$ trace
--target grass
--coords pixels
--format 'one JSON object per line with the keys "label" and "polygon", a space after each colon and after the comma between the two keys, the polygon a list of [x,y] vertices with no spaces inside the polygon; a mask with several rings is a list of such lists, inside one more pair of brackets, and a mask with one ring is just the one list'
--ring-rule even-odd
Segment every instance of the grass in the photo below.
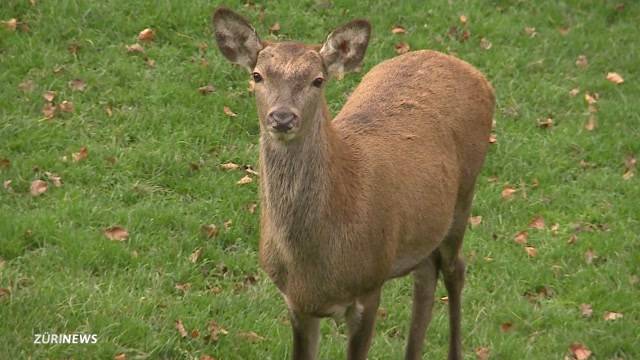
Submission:
{"label": "grass", "polygon": [[[0,189],[0,302],[0,359],[112,358],[122,352],[130,359],[191,359],[207,354],[218,359],[283,359],[290,354],[290,332],[282,299],[257,264],[258,216],[246,207],[258,201],[256,183],[237,185],[244,172],[220,170],[220,163],[257,164],[258,125],[245,71],[230,66],[212,44],[209,17],[214,6],[210,1],[47,1],[5,0],[0,8],[0,20],[18,19],[29,26],[29,32],[0,30],[0,160],[0,180],[11,180],[11,190]],[[312,1],[265,2],[266,6],[230,5],[251,20],[264,38],[274,39],[268,29],[275,21],[281,24],[280,38],[319,42],[334,27],[354,17],[367,17],[375,28],[363,71],[394,55],[394,44],[404,40],[414,49],[429,48],[458,55],[485,72],[497,91],[496,137],[478,186],[473,216],[482,216],[481,224],[468,231],[464,251],[469,266],[463,308],[464,357],[474,359],[475,348],[486,347],[494,359],[556,359],[568,355],[571,343],[581,342],[593,352],[592,359],[640,359],[640,283],[640,196],[639,175],[624,180],[625,158],[640,155],[640,88],[637,26],[640,4],[620,1],[452,1],[412,2]],[[402,358],[410,310],[411,282],[407,277],[387,284],[382,303],[388,315],[379,319],[370,359]],[[446,304],[437,302],[423,358],[445,359],[448,339]],[[345,343],[343,326],[324,321],[320,359],[343,359]],[[63,334],[98,334],[98,343],[90,345],[32,344],[36,333]],[[335,114],[362,75],[357,73],[329,86],[326,95]],[[72,101],[76,109],[47,121],[42,113],[44,91],[56,91],[55,102]],[[148,26],[157,31],[156,41],[144,45],[146,55],[126,53],[125,45],[136,43],[136,34]],[[584,92],[598,93],[596,129],[589,131],[583,126],[589,117]],[[128,241],[108,241],[102,230],[115,224],[130,230]],[[528,245],[537,248],[537,256],[529,257],[513,235],[528,229]],[[30,183],[38,178],[49,182],[49,191],[36,198],[29,194]],[[214,342],[204,340],[212,320],[229,332]],[[464,31],[458,16],[467,15],[467,41],[449,35],[452,26]],[[202,224],[215,224],[222,230],[211,240],[201,235]],[[181,338],[175,326],[177,319],[200,336]],[[86,91],[72,91],[67,82],[78,77],[87,83]],[[626,82],[616,86],[605,79],[607,72],[620,72]],[[534,215],[545,218],[544,230],[526,228]],[[88,158],[74,163],[72,154],[87,146]],[[505,185],[518,190],[509,201],[500,197]],[[57,189],[45,172],[61,175],[64,184]],[[606,310],[624,314],[614,322],[602,319]],[[390,30],[396,23],[405,26],[407,35],[393,35]],[[211,83],[217,90],[202,96],[196,89]],[[591,318],[580,315],[583,302],[594,308]],[[539,128],[536,121],[552,117],[553,128]],[[579,55],[586,55],[589,65],[583,69],[574,64]],[[33,90],[24,92],[18,86],[25,80],[33,81]],[[252,331],[265,339],[254,341],[241,334]],[[195,264],[188,258],[198,247],[202,251]],[[237,113],[237,118],[224,115],[224,105]],[[479,45],[483,37],[492,43],[487,51]],[[588,263],[585,256],[591,250],[597,257]],[[504,323],[512,323],[510,332],[500,331]],[[568,94],[574,87],[581,90],[574,98]],[[80,47],[76,53],[67,50],[72,43]],[[186,293],[174,286],[189,283]],[[145,57],[155,61],[155,68],[145,64]],[[447,295],[440,284],[437,296]]]}

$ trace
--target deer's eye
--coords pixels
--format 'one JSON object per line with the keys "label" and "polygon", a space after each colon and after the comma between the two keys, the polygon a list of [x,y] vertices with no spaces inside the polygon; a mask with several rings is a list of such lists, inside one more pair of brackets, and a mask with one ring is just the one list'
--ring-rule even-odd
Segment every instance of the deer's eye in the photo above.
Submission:
{"label": "deer's eye", "polygon": [[324,81],[325,80],[321,77],[317,77],[319,78],[314,79],[312,83],[313,86],[318,88],[321,87]]}
{"label": "deer's eye", "polygon": [[254,82],[258,83],[262,81],[263,79],[262,75],[256,72],[254,72],[252,73],[252,77],[254,81]]}

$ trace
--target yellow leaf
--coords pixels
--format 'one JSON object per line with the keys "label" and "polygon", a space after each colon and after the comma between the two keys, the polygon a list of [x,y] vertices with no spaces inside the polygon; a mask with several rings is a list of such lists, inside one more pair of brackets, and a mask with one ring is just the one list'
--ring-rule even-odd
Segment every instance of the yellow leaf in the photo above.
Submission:
{"label": "yellow leaf", "polygon": [[253,179],[248,175],[245,176],[239,180],[236,184],[241,185],[249,184],[249,183],[253,182]]}
{"label": "yellow leaf", "polygon": [[617,85],[620,84],[622,84],[624,81],[623,77],[619,74],[615,72],[609,72],[606,77],[607,80]]}
{"label": "yellow leaf", "polygon": [[145,28],[145,29],[141,31],[138,35],[138,40],[141,41],[153,41],[155,38],[155,31],[149,28]]}

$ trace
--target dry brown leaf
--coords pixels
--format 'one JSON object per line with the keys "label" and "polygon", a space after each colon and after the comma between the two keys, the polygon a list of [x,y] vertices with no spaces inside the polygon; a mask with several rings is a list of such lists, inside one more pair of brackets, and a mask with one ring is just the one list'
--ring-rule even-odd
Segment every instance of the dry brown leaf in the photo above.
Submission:
{"label": "dry brown leaf", "polygon": [[232,111],[229,107],[225,106],[224,105],[223,110],[224,114],[230,117],[235,117],[238,115]]}
{"label": "dry brown leaf", "polygon": [[55,187],[61,187],[62,185],[62,181],[61,177],[54,173],[49,172],[45,172],[45,174],[50,181],[52,182]]}
{"label": "dry brown leaf", "polygon": [[131,45],[126,45],[126,49],[128,53],[144,53],[145,50],[144,49],[141,44],[136,43]]}
{"label": "dry brown leaf", "polygon": [[106,228],[103,232],[103,233],[109,240],[118,241],[124,241],[128,239],[129,235],[128,231],[124,228],[120,226],[112,226],[108,228]]}
{"label": "dry brown leaf", "polygon": [[576,243],[578,239],[577,235],[576,234],[572,234],[567,241],[568,244],[572,245]]}
{"label": "dry brown leaf", "polygon": [[220,335],[227,335],[228,331],[222,327],[213,320],[211,320],[208,327],[209,333],[208,338],[210,342],[214,342],[218,340]]}
{"label": "dry brown leaf", "polygon": [[70,113],[74,111],[74,104],[70,101],[64,100],[63,102],[58,105],[58,108],[61,110],[59,111]]}
{"label": "dry brown leaf", "polygon": [[183,283],[179,283],[175,285],[175,288],[183,293],[185,293],[191,288],[191,284],[190,283],[186,283],[182,284]]}
{"label": "dry brown leaf", "polygon": [[575,88],[571,90],[570,90],[569,94],[571,97],[575,97],[576,96],[580,93],[580,89],[579,88]]}
{"label": "dry brown leaf", "polygon": [[230,219],[226,221],[223,224],[225,231],[226,231],[230,230],[233,223],[234,222]]}
{"label": "dry brown leaf", "polygon": [[4,158],[0,158],[0,169],[9,169],[11,166],[11,161],[8,159]]}
{"label": "dry brown leaf", "polygon": [[481,224],[482,220],[482,216],[471,216],[470,218],[469,216],[468,223],[470,224],[471,228],[474,228]]}
{"label": "dry brown leaf", "polygon": [[460,15],[459,17],[459,21],[460,21],[462,25],[467,25],[465,24],[469,21],[468,20],[467,16],[463,15]]}
{"label": "dry brown leaf", "polygon": [[193,329],[191,332],[191,338],[198,338],[200,334],[198,329]]}
{"label": "dry brown leaf", "polygon": [[592,353],[585,345],[577,342],[570,345],[570,350],[572,354],[575,358],[577,360],[585,360],[589,359]]}
{"label": "dry brown leaf", "polygon": [[4,298],[2,297],[7,297],[11,294],[11,290],[7,288],[0,288],[0,299]]}
{"label": "dry brown leaf", "polygon": [[538,229],[544,229],[545,225],[545,222],[543,217],[541,216],[535,216],[530,222],[528,226],[531,228]]}
{"label": "dry brown leaf", "polygon": [[532,38],[536,36],[537,35],[536,28],[534,27],[526,27],[525,26],[524,31],[528,36]]}
{"label": "dry brown leaf", "polygon": [[529,246],[524,247],[525,251],[529,257],[536,257],[537,255],[537,250],[535,247]]}
{"label": "dry brown leaf", "polygon": [[376,312],[377,319],[378,318],[383,319],[387,318],[388,314],[388,313],[387,309],[383,307],[379,307]]}
{"label": "dry brown leaf", "polygon": [[257,209],[257,205],[256,203],[252,203],[247,206],[247,211],[252,214],[255,213],[256,207]]}
{"label": "dry brown leaf", "polygon": [[199,360],[216,360],[215,358],[209,355],[204,354],[200,356]]}
{"label": "dry brown leaf", "polygon": [[492,45],[492,43],[487,39],[483,37],[483,38],[480,39],[480,47],[485,50],[487,50],[491,49]]}
{"label": "dry brown leaf", "polygon": [[490,144],[494,144],[497,143],[497,135],[495,133],[491,133],[493,134],[490,134],[488,141]]}
{"label": "dry brown leaf", "polygon": [[224,170],[235,170],[239,168],[241,166],[237,164],[232,162],[226,162],[228,163],[221,164],[220,167]]}
{"label": "dry brown leaf", "polygon": [[634,175],[634,171],[632,170],[626,170],[623,175],[623,179],[626,180],[630,180]]}
{"label": "dry brown leaf", "polygon": [[597,122],[596,117],[594,114],[590,114],[584,126],[584,128],[588,131],[593,131],[597,126]]}
{"label": "dry brown leaf", "polygon": [[69,80],[68,86],[74,91],[81,91],[81,92],[85,90],[87,85],[86,82],[81,79],[74,79],[70,81]]}
{"label": "dry brown leaf", "polygon": [[127,358],[125,353],[119,353],[114,356],[114,360],[126,360]]}
{"label": "dry brown leaf", "polygon": [[279,22],[275,22],[269,29],[269,31],[270,33],[275,35],[279,33],[281,29]]}
{"label": "dry brown leaf", "polygon": [[585,261],[588,264],[592,264],[594,260],[598,258],[598,257],[594,250],[590,248],[584,253]]}
{"label": "dry brown leaf", "polygon": [[547,119],[538,119],[537,123],[538,127],[543,128],[551,128],[553,125],[553,119],[550,117],[545,118]]}
{"label": "dry brown leaf", "polygon": [[553,236],[557,235],[560,227],[560,224],[558,223],[556,223],[552,225],[550,229],[551,232]]}
{"label": "dry brown leaf", "polygon": [[76,43],[70,43],[67,48],[67,49],[70,54],[75,55],[79,52],[80,48],[80,45]]}
{"label": "dry brown leaf", "polygon": [[18,23],[18,21],[16,18],[12,18],[4,22],[3,20],[4,28],[10,31],[15,31],[17,27]]}
{"label": "dry brown leaf", "polygon": [[48,187],[47,183],[45,181],[41,180],[35,180],[31,183],[30,190],[31,195],[35,197],[39,196],[47,191]]}
{"label": "dry brown leaf", "polygon": [[578,68],[583,69],[584,69],[588,67],[588,60],[586,56],[584,55],[579,55],[575,63]]}
{"label": "dry brown leaf", "polygon": [[44,100],[50,103],[51,101],[52,103],[56,96],[56,92],[52,91],[46,91],[43,95]]}
{"label": "dry brown leaf", "polygon": [[587,92],[584,97],[586,102],[590,105],[592,105],[596,104],[599,98],[599,94],[597,93],[591,93]]}
{"label": "dry brown leaf", "polygon": [[510,186],[505,186],[501,193],[501,197],[504,199],[511,199],[513,196],[517,191],[516,189]]}
{"label": "dry brown leaf", "polygon": [[505,333],[511,331],[513,328],[513,324],[510,322],[506,322],[500,325],[500,330]]}
{"label": "dry brown leaf", "polygon": [[613,321],[619,319],[623,317],[623,315],[622,313],[614,312],[606,311],[603,316],[603,320],[608,321]]}
{"label": "dry brown leaf", "polygon": [[148,41],[146,42],[153,41],[155,38],[155,31],[149,28],[145,28],[145,29],[141,31],[138,35],[138,40],[141,41]]}
{"label": "dry brown leaf", "polygon": [[238,181],[237,182],[236,184],[241,185],[249,184],[249,183],[253,182],[253,179],[248,175],[246,175]]}
{"label": "dry brown leaf", "polygon": [[485,347],[477,347],[475,350],[475,352],[477,360],[485,360],[489,359],[490,352],[489,348]]}
{"label": "dry brown leaf", "polygon": [[79,162],[87,158],[88,156],[88,148],[85,146],[84,146],[80,148],[79,152],[73,153],[72,156],[73,162]]}
{"label": "dry brown leaf", "polygon": [[175,325],[177,330],[182,338],[186,338],[188,334],[186,330],[182,321],[180,320],[176,320]]}
{"label": "dry brown leaf", "polygon": [[211,84],[207,84],[209,85],[202,86],[198,88],[198,92],[203,95],[206,95],[215,91],[215,87]]}
{"label": "dry brown leaf", "polygon": [[609,72],[606,77],[607,80],[617,85],[620,84],[622,84],[624,81],[623,77],[619,74],[615,72]]}
{"label": "dry brown leaf", "polygon": [[195,249],[189,257],[189,261],[192,263],[196,263],[199,259],[202,253],[202,248],[199,247]]}
{"label": "dry brown leaf", "polygon": [[399,25],[395,25],[391,30],[392,33],[398,35],[404,34],[406,33],[406,29],[403,26]]}
{"label": "dry brown leaf", "polygon": [[580,311],[582,316],[587,318],[592,316],[593,312],[592,306],[589,304],[584,304],[584,303],[580,305]]}
{"label": "dry brown leaf", "polygon": [[12,185],[12,180],[6,180],[4,181],[3,182],[3,188],[8,191],[11,191],[12,189],[11,183]]}
{"label": "dry brown leaf", "polygon": [[527,243],[528,239],[528,232],[525,230],[518,232],[514,237],[514,241],[519,244],[523,245]]}
{"label": "dry brown leaf", "polygon": [[18,87],[21,91],[25,93],[29,93],[33,91],[35,88],[35,82],[32,80],[28,79],[23,81],[18,85]]}
{"label": "dry brown leaf", "polygon": [[252,331],[248,331],[250,332],[241,332],[237,334],[237,336],[251,343],[261,342],[261,341],[265,340],[265,338]]}
{"label": "dry brown leaf", "polygon": [[394,49],[395,47],[395,52],[399,55],[401,55],[406,53],[410,51],[410,45],[405,42],[401,42],[396,44],[395,43]]}
{"label": "dry brown leaf", "polygon": [[216,225],[212,224],[206,224],[201,226],[201,231],[203,235],[210,239],[215,237],[218,235],[219,231],[218,227]]}
{"label": "dry brown leaf", "polygon": [[567,26],[563,26],[563,27],[558,28],[558,32],[563,36],[567,36],[571,29]]}

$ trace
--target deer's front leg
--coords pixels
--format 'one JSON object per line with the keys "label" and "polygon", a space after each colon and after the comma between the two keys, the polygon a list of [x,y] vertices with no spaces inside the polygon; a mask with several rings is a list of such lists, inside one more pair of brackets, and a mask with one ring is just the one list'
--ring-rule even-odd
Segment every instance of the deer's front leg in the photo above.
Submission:
{"label": "deer's front leg", "polygon": [[293,333],[293,347],[292,360],[315,360],[317,355],[319,339],[319,332],[320,318],[315,317],[290,310],[290,317]]}
{"label": "deer's front leg", "polygon": [[373,337],[378,306],[379,306],[381,289],[379,288],[364,296],[358,298],[355,302],[348,310],[346,314],[346,318],[349,336],[348,345],[348,360],[366,360],[368,351]]}

